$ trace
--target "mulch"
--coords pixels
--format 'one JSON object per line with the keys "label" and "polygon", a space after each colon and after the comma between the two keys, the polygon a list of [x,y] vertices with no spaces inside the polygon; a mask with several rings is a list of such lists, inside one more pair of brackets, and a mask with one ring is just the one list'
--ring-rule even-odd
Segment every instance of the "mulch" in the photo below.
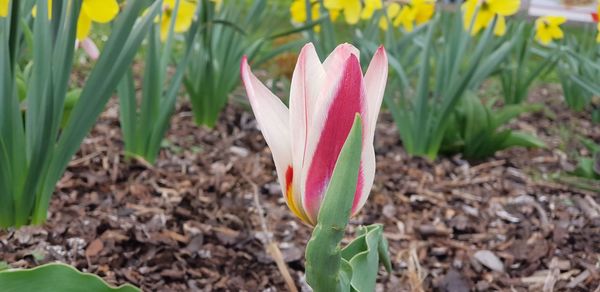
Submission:
{"label": "mulch", "polygon": [[[98,275],[113,284],[131,283],[149,291],[287,291],[283,277],[265,247],[270,240],[276,242],[296,284],[303,291],[309,291],[303,279],[303,252],[311,230],[294,217],[285,205],[276,178],[270,154],[251,114],[236,105],[229,105],[214,130],[195,127],[188,103],[179,104],[157,165],[151,166],[138,160],[128,161],[122,154],[123,145],[118,126],[118,107],[113,100],[85,141],[60,182],[51,203],[48,222],[44,225],[0,232],[0,259],[13,267],[26,268],[49,262],[60,261]],[[600,195],[561,184],[552,179],[557,173],[574,169],[571,151],[584,152],[569,134],[577,133],[600,142],[600,127],[591,125],[589,115],[568,111],[559,100],[560,92],[556,87],[544,86],[533,91],[531,99],[546,102],[545,111],[525,115],[510,126],[535,133],[548,143],[548,149],[509,149],[483,161],[469,162],[458,156],[440,158],[433,162],[408,156],[402,148],[395,126],[389,114],[382,113],[376,135],[377,173],[371,196],[364,210],[351,221],[348,240],[360,224],[383,223],[394,269],[390,274],[381,269],[377,291],[600,291]]]}

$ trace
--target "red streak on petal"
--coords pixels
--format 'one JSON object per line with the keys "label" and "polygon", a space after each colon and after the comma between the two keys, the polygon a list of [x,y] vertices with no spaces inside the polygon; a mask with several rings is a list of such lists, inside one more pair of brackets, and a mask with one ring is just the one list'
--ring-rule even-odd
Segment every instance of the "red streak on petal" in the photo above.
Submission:
{"label": "red streak on petal", "polygon": [[288,167],[285,174],[286,192],[288,194],[292,186],[293,176],[293,168],[290,166],[288,166]]}
{"label": "red streak on petal", "polygon": [[[352,213],[355,213],[356,209],[362,195],[364,180],[364,175],[363,171],[362,160],[360,165],[358,178],[357,182],[357,186],[354,197],[352,208]],[[363,142],[364,140],[364,133],[363,135]]]}
{"label": "red streak on petal", "polygon": [[[356,56],[351,55],[346,62],[344,70],[342,72],[343,76],[339,84],[339,87],[330,107],[307,175],[305,190],[305,201],[306,211],[310,217],[316,219],[321,202],[342,148],[352,126],[356,113],[360,113],[365,118],[364,92],[362,72]],[[359,182],[360,190],[362,190],[362,179],[359,175]],[[361,193],[357,188],[357,194]]]}
{"label": "red streak on petal", "polygon": [[592,13],[592,17],[595,22],[599,22],[599,14],[597,13]]}

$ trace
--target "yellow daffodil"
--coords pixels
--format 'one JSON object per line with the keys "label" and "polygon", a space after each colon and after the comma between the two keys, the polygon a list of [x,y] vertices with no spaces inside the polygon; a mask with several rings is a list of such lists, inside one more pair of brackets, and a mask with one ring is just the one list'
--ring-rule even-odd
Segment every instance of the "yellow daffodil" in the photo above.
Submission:
{"label": "yellow daffodil", "polygon": [[397,27],[402,25],[405,30],[410,32],[414,29],[415,25],[420,25],[430,20],[435,12],[435,0],[413,0],[402,6],[395,2],[390,3],[386,10],[387,19],[382,17],[379,23],[380,28],[383,30],[387,30],[388,26],[387,18],[392,21],[393,26]]}
{"label": "yellow daffodil", "polygon": [[535,21],[536,33],[535,39],[544,45],[548,45],[554,40],[562,39],[564,35],[562,29],[561,31],[560,25],[566,22],[566,17],[550,16],[545,16],[539,18]]}
{"label": "yellow daffodil", "polygon": [[412,0],[411,4],[408,4],[413,6],[416,11],[415,20],[416,24],[419,25],[423,24],[429,21],[433,17],[435,10],[435,0]]}
{"label": "yellow daffodil", "polygon": [[370,19],[371,19],[375,11],[382,9],[383,5],[382,4],[382,0],[365,0],[365,5],[361,13],[361,18],[365,20]]}
{"label": "yellow daffodil", "polygon": [[[308,17],[306,7],[306,0],[294,0],[290,8],[291,17],[293,22],[298,23],[305,23]],[[314,21],[318,19],[320,15],[320,4],[315,0],[311,0],[311,20]],[[320,31],[320,26],[315,26],[315,31]]]}
{"label": "yellow daffodil", "polygon": [[325,8],[332,12],[339,12],[343,13],[346,22],[351,25],[355,24],[360,20],[362,8],[361,0],[325,0],[324,3]]}
{"label": "yellow daffodil", "polygon": [[[305,23],[307,20],[306,0],[294,0],[290,7],[290,11],[291,17],[293,22],[300,23]],[[313,21],[318,19],[320,6],[315,0],[311,0],[311,17]]]}
{"label": "yellow daffodil", "polygon": [[381,17],[379,21],[379,27],[384,31],[388,29],[388,22],[393,20],[397,17],[401,10],[401,5],[395,2],[393,2],[388,5],[386,9],[386,13],[385,17]]}
{"label": "yellow daffodil", "polygon": [[464,27],[468,30],[470,30],[472,35],[475,35],[491,24],[496,16],[498,17],[496,27],[494,27],[494,33],[497,35],[503,35],[506,31],[506,23],[504,17],[513,15],[517,13],[520,7],[521,1],[519,0],[467,0],[462,6],[464,13]]}
{"label": "yellow daffodil", "polygon": [[0,17],[6,17],[8,15],[9,5],[10,0],[0,0]]}
{"label": "yellow daffodil", "polygon": [[[81,10],[77,24],[77,40],[81,41],[87,38],[91,29],[92,22],[103,23],[107,23],[113,20],[119,12],[119,6],[116,0],[83,0]],[[48,17],[51,18],[52,4],[52,0],[48,0]],[[36,7],[33,7],[33,14],[34,18],[36,15]]]}
{"label": "yellow daffodil", "polygon": [[188,30],[192,23],[197,3],[187,0],[180,0],[178,9],[177,14],[173,16],[173,11],[175,8],[176,0],[163,0],[163,11],[161,21],[161,27],[160,36],[163,41],[167,38],[169,31],[171,21],[173,17],[175,17],[175,21],[174,30],[175,33],[180,33],[184,32]]}

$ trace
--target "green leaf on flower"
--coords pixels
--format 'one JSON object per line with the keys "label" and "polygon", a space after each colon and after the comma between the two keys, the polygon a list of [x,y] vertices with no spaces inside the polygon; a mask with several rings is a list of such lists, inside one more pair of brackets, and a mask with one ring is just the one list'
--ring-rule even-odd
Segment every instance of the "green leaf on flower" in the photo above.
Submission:
{"label": "green leaf on flower", "polygon": [[316,292],[322,292],[350,291],[350,284],[354,273],[352,263],[342,260],[341,250],[339,245],[344,235],[344,231],[349,220],[358,177],[362,147],[361,143],[362,137],[361,118],[357,114],[352,128],[340,153],[318,215],[318,223],[307,246],[306,253],[306,280]]}

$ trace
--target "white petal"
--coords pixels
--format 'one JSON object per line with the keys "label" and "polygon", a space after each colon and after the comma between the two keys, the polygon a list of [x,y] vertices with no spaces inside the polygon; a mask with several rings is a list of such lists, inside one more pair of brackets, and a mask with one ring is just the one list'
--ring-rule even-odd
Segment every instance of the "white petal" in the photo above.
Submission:
{"label": "white petal", "polygon": [[368,68],[364,78],[365,82],[368,114],[367,129],[365,129],[367,139],[366,143],[373,143],[375,127],[383,98],[387,81],[388,71],[388,63],[386,51],[383,47],[380,47],[375,54]]}
{"label": "white petal", "polygon": [[285,182],[287,168],[292,166],[291,141],[289,122],[289,111],[280,99],[276,96],[253,75],[245,57],[243,58],[241,68],[241,74],[250,102],[252,108],[259,126],[267,144],[271,150],[275,164],[280,184],[284,193],[287,187]]}

